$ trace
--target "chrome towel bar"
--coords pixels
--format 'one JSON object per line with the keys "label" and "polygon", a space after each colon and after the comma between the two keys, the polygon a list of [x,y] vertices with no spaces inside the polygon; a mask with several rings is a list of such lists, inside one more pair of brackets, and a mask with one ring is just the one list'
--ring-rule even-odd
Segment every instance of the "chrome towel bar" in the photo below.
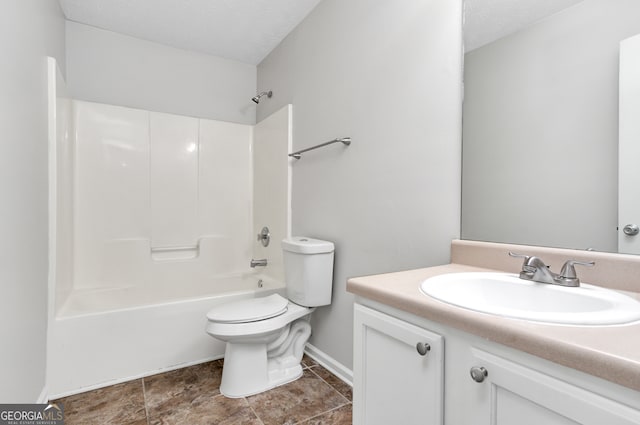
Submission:
{"label": "chrome towel bar", "polygon": [[336,139],[311,147],[291,153],[287,156],[297,159],[300,159],[302,155],[301,154],[312,150],[332,144],[337,143],[342,143],[348,147],[351,143],[351,137],[340,138]]}

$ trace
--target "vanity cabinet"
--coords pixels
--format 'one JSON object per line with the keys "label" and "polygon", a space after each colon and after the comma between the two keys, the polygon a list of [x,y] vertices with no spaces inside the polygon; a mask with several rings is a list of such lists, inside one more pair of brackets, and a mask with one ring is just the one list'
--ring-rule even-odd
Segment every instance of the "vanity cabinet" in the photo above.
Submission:
{"label": "vanity cabinet", "polygon": [[392,424],[415,425],[443,425],[443,374],[444,344],[442,336],[414,325],[360,305],[356,305],[354,320],[356,331],[354,337],[354,384],[353,425],[387,425]]}
{"label": "vanity cabinet", "polygon": [[[372,308],[355,303],[354,390],[354,424],[365,425],[399,423],[405,424],[486,425],[640,425],[640,398],[637,392],[535,357],[434,322],[374,303]],[[428,341],[432,349],[424,356],[417,354],[416,343]]]}
{"label": "vanity cabinet", "polygon": [[472,414],[465,423],[477,425],[573,425],[577,424],[588,425],[640,425],[640,412],[629,407],[538,371],[478,349],[471,348],[472,356],[477,366],[471,366],[478,369],[483,367],[487,374],[479,383],[470,378],[469,386],[478,386],[472,389],[476,395],[475,400],[470,401],[468,411]]}

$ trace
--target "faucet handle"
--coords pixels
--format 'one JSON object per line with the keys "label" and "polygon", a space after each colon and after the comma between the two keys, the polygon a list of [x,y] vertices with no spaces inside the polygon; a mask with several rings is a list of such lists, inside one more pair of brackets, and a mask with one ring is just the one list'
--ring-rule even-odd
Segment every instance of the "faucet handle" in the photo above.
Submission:
{"label": "faucet handle", "polygon": [[539,257],[520,254],[509,252],[509,256],[519,258],[524,258],[522,266],[521,277],[525,276],[533,276],[534,273],[538,273],[538,269],[547,269],[550,267],[544,263]]}
{"label": "faucet handle", "polygon": [[521,275],[520,273],[521,278],[526,275],[531,275],[535,272],[535,268],[533,268],[530,264],[532,258],[537,258],[528,255],[515,253],[513,252],[508,252],[508,255],[515,258],[523,258],[524,260],[522,266]]}
{"label": "faucet handle", "polygon": [[523,258],[526,263],[529,260],[530,256],[524,254],[520,254],[512,252],[508,252],[508,254],[510,257],[519,258]]}
{"label": "faucet handle", "polygon": [[577,265],[591,267],[595,265],[595,261],[585,262],[574,260],[567,260],[564,264],[560,272],[560,277],[565,278],[573,279],[577,279],[577,275],[574,266]]}
{"label": "faucet handle", "polygon": [[520,258],[524,258],[524,262],[523,266],[540,267],[540,268],[544,267],[549,268],[549,266],[544,263],[540,258],[536,256],[532,256],[510,252],[509,251],[509,255],[512,257]]}

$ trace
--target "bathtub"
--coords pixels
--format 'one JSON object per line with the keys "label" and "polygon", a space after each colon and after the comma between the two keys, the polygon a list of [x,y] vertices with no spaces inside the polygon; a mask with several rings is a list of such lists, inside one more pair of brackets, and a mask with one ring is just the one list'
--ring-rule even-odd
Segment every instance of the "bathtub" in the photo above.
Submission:
{"label": "bathtub", "polygon": [[225,344],[205,334],[206,314],[212,306],[241,299],[266,296],[275,293],[284,294],[284,283],[260,274],[246,273],[203,280],[148,286],[73,290],[50,324],[48,342],[47,389],[50,399],[61,397],[145,376],[223,357]]}

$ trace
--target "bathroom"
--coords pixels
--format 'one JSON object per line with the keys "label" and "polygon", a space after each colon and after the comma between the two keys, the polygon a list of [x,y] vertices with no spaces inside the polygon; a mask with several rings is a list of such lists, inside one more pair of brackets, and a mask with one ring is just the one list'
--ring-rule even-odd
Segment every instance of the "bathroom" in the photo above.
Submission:
{"label": "bathroom", "polygon": [[[72,99],[135,109],[254,126],[292,104],[291,149],[298,150],[340,137],[351,137],[351,146],[330,146],[291,161],[291,234],[313,236],[336,244],[332,304],[313,312],[312,354],[348,382],[353,368],[353,295],[346,291],[346,281],[352,277],[449,264],[451,241],[457,238],[615,251],[610,233],[605,243],[579,240],[524,240],[512,233],[498,239],[474,231],[469,222],[479,215],[464,208],[464,184],[463,162],[470,151],[462,148],[462,4],[449,1],[376,2],[327,0],[306,2],[308,15],[273,50],[253,59],[225,59],[178,48],[66,19],[62,8],[56,0],[25,0],[4,2],[1,42],[3,101],[3,190],[6,208],[3,221],[3,334],[1,402],[31,403],[47,401],[49,394],[47,377],[56,372],[47,368],[47,352],[56,341],[47,341],[49,313],[49,242],[46,56],[55,57]],[[589,170],[605,168],[606,183],[596,188],[605,194],[596,203],[616,204],[616,129],[601,135],[610,145],[602,152],[591,152],[592,164],[579,157],[586,170],[576,174],[572,186],[582,194],[575,199],[585,201],[594,181],[603,182]],[[536,154],[536,163],[558,170],[572,151],[589,150],[577,140],[562,157],[554,151]],[[586,236],[602,228],[588,222],[576,225],[552,223],[554,237],[565,231],[588,228]],[[274,94],[254,105],[250,98],[267,89]],[[618,219],[608,209],[603,220],[614,227]],[[611,101],[601,108],[609,113],[617,107]],[[621,1],[621,9],[637,7],[631,1]],[[166,2],[164,13],[171,16],[173,2]],[[554,214],[552,219],[569,219],[570,215]],[[265,10],[262,20],[276,19]],[[626,36],[640,33],[640,26]],[[241,32],[252,31],[245,23]],[[588,214],[573,214],[584,220]],[[566,138],[568,130],[557,131]],[[632,13],[619,13],[631,19]]]}

